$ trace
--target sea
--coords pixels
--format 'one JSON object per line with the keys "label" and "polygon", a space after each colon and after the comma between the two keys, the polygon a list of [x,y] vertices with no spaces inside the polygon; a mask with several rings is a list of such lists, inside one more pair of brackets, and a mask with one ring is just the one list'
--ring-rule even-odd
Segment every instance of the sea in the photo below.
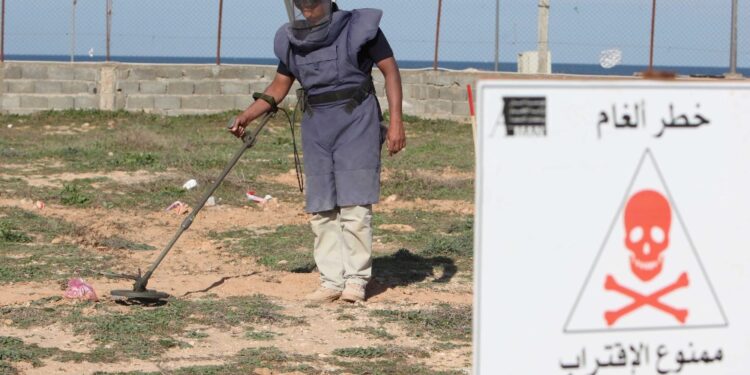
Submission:
{"label": "sea", "polygon": [[[647,65],[617,65],[608,69],[596,64],[584,64],[552,63],[552,73],[566,74],[617,76],[632,76],[647,70]],[[110,60],[114,62],[131,63],[166,64],[216,64],[216,57],[185,57],[163,56],[112,56]],[[674,73],[684,76],[723,78],[725,73],[729,72],[729,67],[705,66],[669,66],[655,65],[654,70]],[[441,61],[437,64],[440,69],[461,71],[466,70],[495,71],[495,62],[463,61]],[[71,61],[70,55],[11,55],[5,55],[5,61]],[[221,57],[221,64],[228,64],[277,65],[278,59],[271,58]],[[433,62],[425,60],[398,60],[399,67],[409,69],[433,69]],[[77,55],[73,60],[77,62],[104,62],[104,56]],[[513,62],[500,62],[498,68],[499,72],[517,72],[517,64]],[[736,71],[746,77],[750,77],[750,67],[740,67]]]}

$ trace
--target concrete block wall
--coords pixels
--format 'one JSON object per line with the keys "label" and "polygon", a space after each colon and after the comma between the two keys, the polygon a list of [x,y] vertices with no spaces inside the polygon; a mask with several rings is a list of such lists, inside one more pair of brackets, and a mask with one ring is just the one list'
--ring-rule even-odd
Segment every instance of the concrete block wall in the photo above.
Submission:
{"label": "concrete block wall", "polygon": [[[202,114],[244,109],[252,100],[251,93],[264,90],[275,75],[275,66],[237,65],[174,65],[152,64],[13,62],[0,63],[0,112],[22,114],[45,110],[88,109],[139,111],[167,115]],[[470,117],[466,87],[480,78],[500,77],[498,74],[475,72],[456,72],[417,70],[401,70],[404,98],[402,105],[404,113],[421,117],[450,119],[465,121]],[[384,110],[388,108],[382,75],[376,68],[373,73],[377,93]],[[294,105],[296,83],[283,105]]]}
{"label": "concrete block wall", "polygon": [[99,89],[100,67],[92,65],[19,63],[5,63],[0,70],[0,111],[8,113],[26,114],[34,112],[52,109],[99,109]]}
{"label": "concrete block wall", "polygon": [[[461,121],[468,121],[470,115],[468,100],[467,85],[474,85],[478,79],[496,77],[500,76],[494,73],[437,71],[427,70],[411,70],[401,69],[403,93],[402,111],[406,114],[429,118],[451,119]],[[384,79],[381,73],[376,69],[373,73],[377,94],[384,110],[389,107],[385,93]]]}
{"label": "concrete block wall", "polygon": [[108,83],[112,88],[112,94],[102,100],[110,102],[112,108],[169,115],[194,114],[202,114],[245,109],[253,100],[251,96],[253,92],[263,90],[271,81],[275,72],[274,68],[269,66],[164,65],[119,64],[114,66],[113,82]]}

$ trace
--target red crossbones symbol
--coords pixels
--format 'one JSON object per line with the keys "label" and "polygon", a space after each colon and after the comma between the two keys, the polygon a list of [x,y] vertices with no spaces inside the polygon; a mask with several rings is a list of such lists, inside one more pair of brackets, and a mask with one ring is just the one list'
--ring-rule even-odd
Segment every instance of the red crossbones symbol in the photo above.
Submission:
{"label": "red crossbones symbol", "polygon": [[687,273],[683,272],[676,281],[649,295],[644,295],[627,288],[619,284],[612,275],[607,275],[605,283],[605,290],[614,291],[627,296],[633,299],[632,303],[618,310],[612,311],[606,311],[604,315],[608,325],[611,326],[620,318],[646,305],[649,305],[672,316],[681,323],[685,322],[688,313],[688,309],[679,309],[666,305],[659,301],[660,298],[678,289],[687,287],[689,283]]}

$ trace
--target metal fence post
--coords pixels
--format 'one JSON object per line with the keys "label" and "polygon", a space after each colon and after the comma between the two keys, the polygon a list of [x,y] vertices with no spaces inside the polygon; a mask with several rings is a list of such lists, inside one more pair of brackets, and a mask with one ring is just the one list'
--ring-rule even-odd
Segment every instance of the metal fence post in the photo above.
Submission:
{"label": "metal fence post", "polygon": [[730,71],[724,75],[728,78],[739,78],[743,76],[737,73],[737,53],[738,23],[738,0],[732,0],[732,10],[730,48]]}
{"label": "metal fence post", "polygon": [[438,9],[436,29],[435,46],[435,52],[434,57],[433,70],[437,70],[438,66],[439,39],[440,29],[441,16],[442,6],[442,0],[438,0]]}
{"label": "metal fence post", "polygon": [[551,62],[549,58],[549,24],[550,0],[539,0],[538,7],[538,43],[537,72],[547,74],[551,73],[551,67],[548,71],[546,66],[551,65]]}
{"label": "metal fence post", "polygon": [[223,6],[223,0],[219,0],[219,6],[218,25],[218,29],[216,59],[216,65],[221,65],[221,60],[220,58],[221,54],[220,50],[221,50],[222,28]]}
{"label": "metal fence post", "polygon": [[0,23],[1,21],[0,30],[0,62],[4,62],[4,40],[5,18],[5,0],[2,0],[2,7],[1,16]]}
{"label": "metal fence post", "polygon": [[107,0],[106,5],[106,62],[110,62],[110,56],[111,58],[110,52],[111,30],[112,5],[112,0]]}
{"label": "metal fence post", "polygon": [[76,43],[75,36],[75,28],[76,8],[77,0],[72,0],[72,9],[70,30],[71,36],[70,58],[70,62],[74,62],[75,47]]}
{"label": "metal fence post", "polygon": [[295,16],[294,9],[294,5],[290,2],[286,1],[283,3],[285,3],[289,21],[294,20]]}
{"label": "metal fence post", "polygon": [[500,7],[500,0],[496,0],[496,6],[495,29],[495,47],[494,66],[494,70],[497,71],[499,70],[499,43],[500,45],[499,35]]}
{"label": "metal fence post", "polygon": [[652,9],[651,26],[650,41],[649,64],[648,71],[653,71],[653,65],[654,43],[655,26],[656,8],[656,0],[652,0]]}

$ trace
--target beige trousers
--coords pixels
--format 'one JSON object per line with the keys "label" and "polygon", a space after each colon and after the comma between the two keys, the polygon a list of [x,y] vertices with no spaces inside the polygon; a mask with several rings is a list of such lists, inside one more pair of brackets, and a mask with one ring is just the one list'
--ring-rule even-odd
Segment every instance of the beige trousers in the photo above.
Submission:
{"label": "beige trousers", "polygon": [[314,252],[315,261],[321,276],[321,284],[325,287],[336,290],[343,290],[346,283],[354,283],[365,285],[370,281],[372,269],[372,205],[342,207],[314,214],[311,220],[311,228],[315,235]]}

